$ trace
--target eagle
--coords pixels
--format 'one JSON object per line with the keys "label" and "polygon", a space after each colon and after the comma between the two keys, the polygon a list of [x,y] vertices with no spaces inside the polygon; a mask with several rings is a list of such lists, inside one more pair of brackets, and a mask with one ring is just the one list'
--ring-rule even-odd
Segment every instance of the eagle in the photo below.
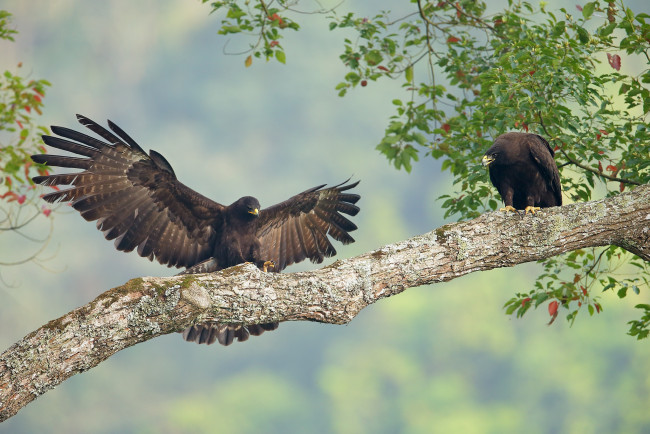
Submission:
{"label": "eagle", "polygon": [[[245,196],[226,206],[209,199],[179,182],[169,162],[158,152],[151,150],[148,154],[118,126],[109,120],[110,131],[84,116],[77,114],[77,120],[103,140],[60,126],[50,127],[55,136],[43,135],[42,139],[48,146],[75,154],[71,156],[40,154],[31,156],[33,162],[70,169],[82,169],[74,173],[53,174],[33,177],[35,184],[54,187],[56,191],[42,195],[47,202],[68,202],[86,221],[94,221],[107,240],[114,240],[115,249],[126,252],[136,250],[139,255],[171,267],[186,267],[181,274],[213,272],[247,262],[253,263],[265,271],[279,272],[290,265],[308,259],[318,264],[337,253],[328,236],[344,244],[355,242],[349,233],[358,227],[344,215],[354,216],[360,211],[356,204],[361,196],[348,192],[360,183],[348,181],[326,188],[324,184],[309,189],[275,205],[262,209],[258,200],[251,196]],[[252,325],[207,323],[190,326],[182,333],[185,340],[202,344],[218,343],[225,345],[278,328],[278,322]],[[71,186],[63,190],[58,186]]]}
{"label": "eagle", "polygon": [[562,205],[561,186],[559,172],[554,160],[554,151],[546,140],[540,135],[516,132],[510,132],[498,136],[491,147],[486,151],[482,159],[482,165],[488,168],[491,181],[498,191],[505,205],[500,211],[509,211],[524,210],[533,214],[541,208]]}

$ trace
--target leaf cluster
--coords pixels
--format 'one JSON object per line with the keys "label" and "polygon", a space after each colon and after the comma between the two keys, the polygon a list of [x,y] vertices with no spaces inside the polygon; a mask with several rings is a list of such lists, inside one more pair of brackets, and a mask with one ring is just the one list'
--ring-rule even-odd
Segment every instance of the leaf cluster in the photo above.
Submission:
{"label": "leaf cluster", "polygon": [[[573,13],[563,8],[556,11],[547,10],[543,2],[537,7],[526,1],[510,1],[505,9],[494,15],[486,15],[486,2],[450,1],[426,2],[414,0],[418,12],[395,19],[387,11],[368,19],[350,14],[334,18],[329,28],[344,27],[356,29],[357,39],[345,39],[345,51],[341,59],[350,71],[336,88],[342,96],[351,89],[384,78],[401,80],[405,97],[393,100],[396,109],[377,148],[397,168],[409,171],[422,153],[442,161],[441,170],[451,172],[457,192],[440,196],[446,217],[474,218],[486,210],[497,210],[498,196],[480,165],[481,156],[497,136],[513,129],[543,135],[553,147],[561,175],[564,196],[574,202],[592,200],[595,191],[615,194],[629,187],[650,181],[650,132],[646,123],[650,109],[649,70],[650,28],[647,13],[634,13],[621,2],[589,2]],[[622,299],[630,289],[637,294],[647,286],[648,266],[620,248],[611,247],[596,251],[577,251],[542,262],[543,270],[532,290],[516,295],[505,304],[506,313],[523,316],[531,306],[536,307],[548,301],[552,320],[557,316],[558,306],[568,310],[567,319],[572,324],[583,305],[591,315],[602,311],[598,288],[602,291],[615,291]],[[646,63],[646,68],[636,73],[625,73],[621,66],[636,60]],[[615,272],[620,267],[636,268],[636,273],[619,275]]]}
{"label": "leaf cluster", "polygon": [[[33,164],[30,156],[37,153],[44,153],[45,149],[40,142],[40,136],[49,132],[46,127],[38,125],[36,116],[42,114],[43,100],[46,90],[50,83],[45,80],[34,80],[23,77],[18,72],[22,66],[19,62],[16,72],[6,70],[0,77],[0,170],[3,175],[0,179],[0,233],[5,234],[9,231],[23,235],[20,230],[39,215],[49,216],[51,209],[40,204],[40,198],[31,179],[36,174],[48,174],[46,166]],[[13,42],[11,35],[17,32],[8,28],[11,15],[5,11],[0,11],[0,37]],[[17,258],[14,263],[25,262]],[[33,238],[24,235],[28,240]],[[0,265],[10,265],[1,262]]]}
{"label": "leaf cluster", "polygon": [[[233,0],[215,1],[210,2],[212,9],[211,13],[225,11],[225,16],[222,20],[218,34],[225,35],[245,34],[252,37],[253,41],[242,53],[250,53],[245,60],[245,67],[251,66],[254,58],[263,58],[268,61],[274,58],[282,64],[286,63],[286,53],[279,41],[283,38],[284,29],[299,30],[298,23],[290,19],[287,14],[294,2],[283,0],[276,0],[252,2]],[[202,0],[204,4],[210,0]]]}

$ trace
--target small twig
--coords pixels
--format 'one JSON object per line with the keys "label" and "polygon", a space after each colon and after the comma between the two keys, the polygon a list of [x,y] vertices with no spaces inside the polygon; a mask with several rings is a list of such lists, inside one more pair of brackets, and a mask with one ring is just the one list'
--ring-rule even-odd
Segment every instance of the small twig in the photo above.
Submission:
{"label": "small twig", "polygon": [[[568,162],[559,167],[562,167],[568,164],[572,164],[582,169],[593,173],[601,177],[611,181],[634,185],[642,185],[642,183],[632,180],[620,178],[603,173],[596,169],[583,164],[571,158],[566,151],[562,147],[558,147],[559,150]],[[543,119],[540,112],[537,112],[538,116],[540,120],[540,124],[546,135],[553,140],[551,135],[544,124]]]}

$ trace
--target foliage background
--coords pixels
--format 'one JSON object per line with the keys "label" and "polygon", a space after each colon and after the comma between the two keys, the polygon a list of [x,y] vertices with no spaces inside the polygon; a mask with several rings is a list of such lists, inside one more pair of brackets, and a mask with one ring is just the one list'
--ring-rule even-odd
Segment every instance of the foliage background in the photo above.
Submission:
{"label": "foliage background", "polygon": [[[261,432],[513,432],[647,432],[650,428],[650,375],[647,370],[650,348],[625,334],[635,304],[648,301],[647,292],[608,304],[604,312],[570,327],[561,320],[547,328],[548,313],[535,311],[524,321],[505,317],[501,306],[513,292],[529,290],[539,270],[534,264],[473,275],[445,284],[415,289],[368,308],[347,327],[285,322],[278,331],[226,348],[189,345],[176,336],[166,336],[126,350],[87,373],[76,376],[31,404],[0,427],[0,432]],[[146,148],[154,148],[169,158],[182,182],[225,204],[245,194],[256,195],[266,206],[321,182],[336,183],[351,175],[362,180],[356,244],[338,249],[341,259],[435,228],[445,222],[437,197],[452,188],[447,173],[440,174],[440,163],[427,158],[414,165],[412,173],[396,172],[374,148],[383,136],[397,84],[372,82],[340,99],[334,88],[346,71],[337,58],[342,49],[341,35],[329,31],[321,16],[305,16],[300,33],[286,34],[287,66],[255,60],[252,67],[244,69],[244,57],[223,55],[224,38],[216,34],[219,18],[198,2],[164,1],[47,1],[14,2],[0,0],[0,7],[14,13],[16,43],[1,42],[0,68],[13,70],[20,61],[34,77],[52,82],[38,124],[76,127],[75,112],[100,121],[110,117]],[[175,271],[115,250],[92,225],[62,206],[54,213],[55,225],[48,251],[51,258],[40,266],[33,263],[1,270],[5,282],[0,289],[0,345],[4,349],[32,330],[135,276],[171,274]],[[408,7],[408,3],[351,1],[340,7],[373,15],[379,9]],[[18,256],[27,246],[5,236],[0,247],[2,257]],[[637,11],[650,8],[641,0],[627,4]],[[42,218],[43,237],[49,233],[49,219]],[[236,51],[234,39],[224,50]]]}

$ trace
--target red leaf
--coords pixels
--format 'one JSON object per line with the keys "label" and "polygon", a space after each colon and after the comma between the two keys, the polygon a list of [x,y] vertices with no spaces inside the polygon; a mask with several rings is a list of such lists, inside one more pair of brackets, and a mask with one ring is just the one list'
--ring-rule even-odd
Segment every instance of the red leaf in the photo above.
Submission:
{"label": "red leaf", "polygon": [[16,119],[16,123],[19,125],[20,129],[23,129],[23,126],[21,122],[17,120]]}
{"label": "red leaf", "polygon": [[560,148],[557,144],[554,148],[554,152],[558,151]]}
{"label": "red leaf", "polygon": [[389,72],[389,69],[384,66],[381,66],[381,65],[377,67],[379,69],[384,71]]}
{"label": "red leaf", "polygon": [[360,85],[363,87],[367,86],[367,80],[361,80]]}
{"label": "red leaf", "polygon": [[271,47],[274,47],[278,45],[280,43],[276,40],[274,40],[269,43],[270,48]]}
{"label": "red leaf", "polygon": [[603,167],[601,162],[599,160],[598,164],[599,170],[602,174],[603,170]]}
{"label": "red leaf", "polygon": [[48,217],[49,217],[50,213],[51,213],[51,209],[43,205],[42,207],[42,211],[45,216]]}
{"label": "red leaf", "polygon": [[625,188],[625,184],[622,182],[621,181],[619,189],[621,193],[622,192],[623,192]]}
{"label": "red leaf", "polygon": [[607,53],[608,60],[611,67],[618,71],[620,70],[621,66],[621,60],[620,56],[616,54],[612,55],[609,53]]}
{"label": "red leaf", "polygon": [[596,309],[597,313],[601,313],[600,312],[602,309],[599,303],[594,303],[594,305]]}
{"label": "red leaf", "polygon": [[614,172],[617,172],[618,170],[619,169],[615,166],[613,165],[608,165],[606,169],[606,170]]}
{"label": "red leaf", "polygon": [[19,204],[23,204],[24,203],[26,199],[26,195],[22,194],[24,195],[21,195],[17,197],[17,201]]}
{"label": "red leaf", "polygon": [[7,202],[10,202],[16,199],[17,195],[13,192],[9,191],[10,192],[7,192],[2,195],[0,195],[0,199],[3,199],[9,196],[9,199],[7,199]]}
{"label": "red leaf", "polygon": [[451,128],[449,124],[447,123],[446,123],[441,126],[441,127],[446,133],[450,133],[449,132]]}
{"label": "red leaf", "polygon": [[452,36],[451,36],[447,38],[447,43],[456,43],[460,41],[460,39],[456,37]]}
{"label": "red leaf", "polygon": [[41,97],[38,95],[34,95],[34,99],[39,102],[42,102]]}
{"label": "red leaf", "polygon": [[31,113],[31,107],[29,106],[25,106],[24,109],[29,113]]}
{"label": "red leaf", "polygon": [[550,316],[555,316],[557,313],[558,305],[558,301],[553,301],[549,303],[548,310]]}
{"label": "red leaf", "polygon": [[522,308],[523,307],[525,307],[526,303],[530,302],[531,300],[531,298],[529,297],[526,298],[521,301]]}
{"label": "red leaf", "polygon": [[584,286],[580,286],[581,289],[584,296],[588,296],[588,294],[587,290]]}
{"label": "red leaf", "polygon": [[578,5],[576,5],[576,8],[577,10],[582,12],[583,9],[582,6]]}
{"label": "red leaf", "polygon": [[573,281],[575,283],[579,282],[581,278],[581,275],[579,274],[575,274]]}

